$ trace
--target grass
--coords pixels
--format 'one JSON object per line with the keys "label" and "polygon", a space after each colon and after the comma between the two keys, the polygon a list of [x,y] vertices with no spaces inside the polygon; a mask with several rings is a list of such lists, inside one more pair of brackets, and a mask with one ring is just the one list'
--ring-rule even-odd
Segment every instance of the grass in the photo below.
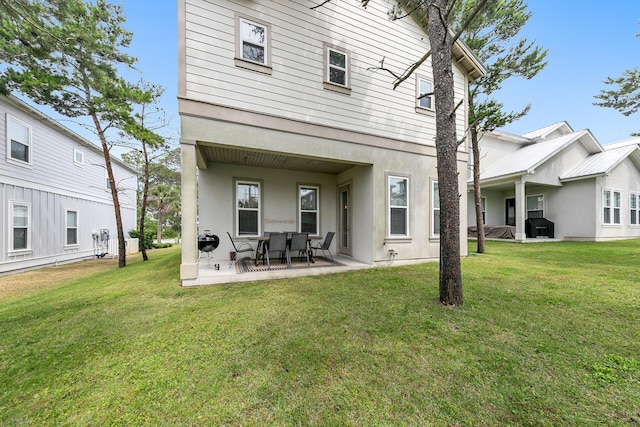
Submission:
{"label": "grass", "polygon": [[465,306],[453,310],[437,304],[437,263],[387,268],[324,276],[185,289],[178,286],[179,248],[153,250],[147,263],[130,256],[126,268],[96,260],[0,278],[0,424],[9,426],[52,425],[209,425],[287,426],[504,425],[636,426],[640,419],[640,240],[600,243],[549,243],[525,245],[488,241],[488,253],[463,259]]}

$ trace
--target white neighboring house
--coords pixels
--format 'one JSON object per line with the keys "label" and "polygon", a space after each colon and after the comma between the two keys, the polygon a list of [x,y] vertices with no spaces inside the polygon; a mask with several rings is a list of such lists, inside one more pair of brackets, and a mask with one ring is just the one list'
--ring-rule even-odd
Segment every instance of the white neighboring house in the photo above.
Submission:
{"label": "white neighboring house", "polygon": [[[506,235],[505,230],[511,229],[511,236],[519,241],[552,237],[556,239],[597,241],[640,237],[640,138],[635,138],[604,146],[600,145],[589,130],[573,131],[567,122],[560,122],[521,136],[499,131],[484,134],[480,140],[481,162],[481,190],[484,221],[488,238],[493,231],[498,235]],[[476,225],[472,176],[470,172],[468,183],[468,221],[471,230]],[[553,234],[548,236],[549,229],[538,218],[544,218],[553,223]]]}
{"label": "white neighboring house", "polygon": [[[437,186],[433,84],[430,58],[410,78],[394,90],[392,77],[385,71],[374,71],[384,57],[384,65],[401,73],[430,50],[423,23],[407,18],[391,22],[386,14],[394,2],[371,0],[365,10],[358,2],[333,1],[322,4],[305,0],[178,0],[179,45],[179,110],[181,118],[183,252],[180,276],[184,285],[198,278],[197,235],[207,229],[220,236],[219,258],[233,250],[227,232],[240,242],[274,231],[301,231],[317,237],[337,232],[329,251],[373,266],[391,261],[417,262],[439,258],[439,214]],[[455,44],[453,66],[456,102],[462,103],[456,115],[458,137],[463,138],[468,120],[467,88],[470,81],[484,74],[484,68],[462,43]],[[466,255],[466,177],[460,174],[462,255]],[[466,142],[458,153],[458,170],[464,171],[467,164]]]}
{"label": "white neighboring house", "polygon": [[[0,96],[0,274],[90,258],[97,254],[117,255],[117,238],[114,209],[102,153],[98,147],[17,98]],[[121,213],[125,234],[136,227],[136,207],[137,171],[112,156],[112,165],[118,187],[127,190],[120,192]],[[129,252],[138,252],[137,239],[127,242]],[[107,230],[109,235],[101,234],[101,230]]]}

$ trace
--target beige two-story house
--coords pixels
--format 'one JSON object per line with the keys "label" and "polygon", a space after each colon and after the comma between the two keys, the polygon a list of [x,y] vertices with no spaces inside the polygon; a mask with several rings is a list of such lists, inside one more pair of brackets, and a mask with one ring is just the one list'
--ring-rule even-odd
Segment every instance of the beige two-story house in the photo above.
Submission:
{"label": "beige two-story house", "polygon": [[[198,278],[197,234],[209,229],[221,238],[216,258],[223,259],[233,250],[227,232],[240,243],[272,231],[302,231],[318,237],[335,232],[330,252],[370,265],[417,262],[439,258],[439,216],[435,137],[435,112],[432,94],[433,80],[429,59],[410,78],[394,90],[392,76],[380,66],[401,73],[430,50],[427,34],[418,19],[388,20],[388,1],[371,0],[365,10],[358,2],[333,1],[326,3],[303,0],[180,0],[179,7],[179,109],[181,120],[183,247],[181,270],[183,285]],[[458,136],[464,137],[467,120],[467,86],[485,70],[464,45],[458,42],[454,50],[455,99],[462,103],[456,116]],[[466,144],[461,145],[459,155],[462,230],[466,230]],[[462,232],[462,249],[466,252],[466,232]]]}

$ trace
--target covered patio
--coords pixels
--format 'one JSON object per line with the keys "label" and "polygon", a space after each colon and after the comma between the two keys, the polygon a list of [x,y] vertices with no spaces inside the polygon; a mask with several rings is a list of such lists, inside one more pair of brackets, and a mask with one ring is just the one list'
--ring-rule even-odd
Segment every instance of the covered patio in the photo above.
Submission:
{"label": "covered patio", "polygon": [[[360,216],[359,210],[371,211],[369,206],[348,203],[349,212],[338,211],[339,187],[345,183],[355,186],[370,182],[372,165],[364,162],[339,160],[326,155],[331,153],[324,144],[323,155],[308,156],[297,153],[268,150],[264,147],[241,149],[208,141],[195,141],[182,138],[183,184],[182,204],[183,224],[183,263],[181,267],[181,277],[184,286],[267,279],[279,277],[292,277],[319,274],[314,267],[284,272],[253,272],[249,275],[237,272],[234,267],[228,268],[229,259],[228,254],[235,251],[227,235],[228,231],[236,243],[247,243],[255,248],[258,243],[255,238],[267,232],[299,231],[302,219],[296,197],[302,186],[312,188],[317,199],[314,231],[309,234],[316,240],[322,240],[329,230],[338,233],[342,224],[338,219],[342,215],[351,217],[353,209]],[[247,212],[238,212],[237,186],[245,184],[258,189],[255,237],[239,230],[240,216]],[[220,247],[215,251],[220,263],[220,270],[215,270],[202,267],[202,262],[198,262],[197,236],[207,230],[220,237]],[[334,256],[339,253],[346,255],[343,265],[353,265],[346,257],[357,255],[351,252],[351,245],[360,239],[351,240],[351,234],[346,247],[347,240],[336,237],[330,250]],[[193,171],[195,175],[189,176],[185,170]],[[325,267],[321,271],[333,269]],[[346,232],[351,233],[351,226]]]}
{"label": "covered patio", "polygon": [[202,256],[198,263],[198,277],[194,279],[182,281],[182,285],[188,287],[216,284],[231,283],[291,278],[339,273],[369,268],[373,268],[373,265],[362,263],[351,258],[339,255],[333,255],[335,263],[331,264],[322,262],[323,258],[319,257],[318,262],[306,267],[306,262],[300,263],[300,268],[280,268],[275,264],[273,270],[249,271],[245,272],[236,264],[241,261],[235,261],[231,263],[227,260],[218,260],[219,270],[216,269],[214,261]]}

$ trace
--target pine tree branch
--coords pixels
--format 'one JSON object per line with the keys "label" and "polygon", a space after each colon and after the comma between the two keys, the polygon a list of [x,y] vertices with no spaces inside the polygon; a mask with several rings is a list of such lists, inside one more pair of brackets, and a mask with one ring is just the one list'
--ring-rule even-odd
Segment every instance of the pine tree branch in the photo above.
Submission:
{"label": "pine tree branch", "polygon": [[326,0],[324,1],[320,4],[317,5],[310,8],[310,10],[314,10],[323,6],[331,1],[332,0]]}
{"label": "pine tree branch", "polygon": [[[452,45],[455,44],[462,34],[481,10],[484,8],[488,1],[489,0],[480,0],[472,12],[467,17],[457,32],[451,40]],[[403,82],[407,79],[431,56],[432,52],[430,49],[425,55],[405,70],[401,75],[401,77],[396,80],[393,85],[393,89],[395,89]],[[455,1],[451,3],[451,5],[455,4]]]}

